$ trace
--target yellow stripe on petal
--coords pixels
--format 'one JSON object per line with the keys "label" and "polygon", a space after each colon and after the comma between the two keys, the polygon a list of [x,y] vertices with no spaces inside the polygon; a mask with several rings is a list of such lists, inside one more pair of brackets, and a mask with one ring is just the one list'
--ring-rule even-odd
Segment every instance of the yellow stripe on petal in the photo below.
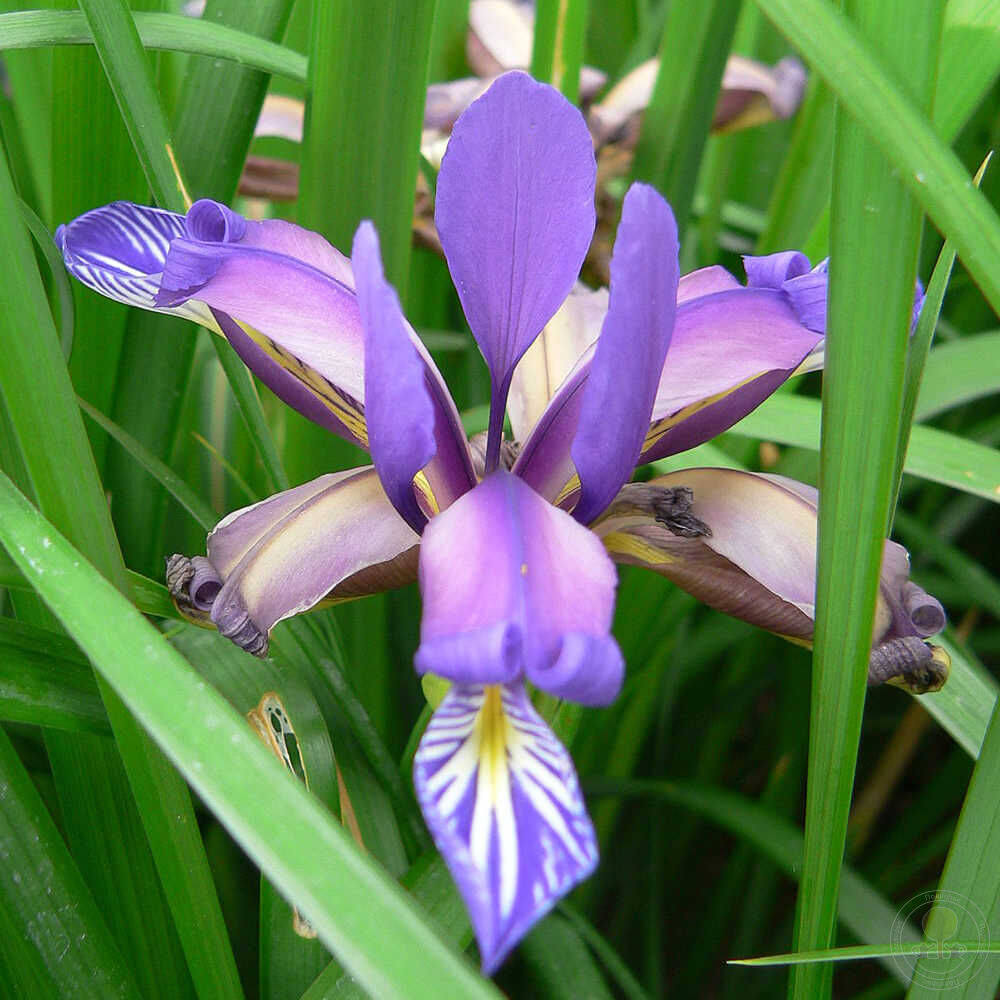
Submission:
{"label": "yellow stripe on petal", "polygon": [[652,423],[647,433],[642,449],[643,453],[649,451],[669,430],[708,407],[725,399],[743,387],[766,375],[768,371],[761,371],[718,393],[692,403],[673,414]]}
{"label": "yellow stripe on petal", "polygon": [[466,686],[454,684],[429,723],[414,759],[414,780],[417,796],[429,826],[468,907],[487,972],[495,968],[528,929],[595,866],[597,859],[596,843],[570,757],[534,709],[521,683],[508,685]]}
{"label": "yellow stripe on petal", "polygon": [[316,370],[259,331],[237,319],[236,323],[254,343],[285,370],[296,378],[319,399],[364,447],[368,446],[367,428],[362,414],[353,401]]}

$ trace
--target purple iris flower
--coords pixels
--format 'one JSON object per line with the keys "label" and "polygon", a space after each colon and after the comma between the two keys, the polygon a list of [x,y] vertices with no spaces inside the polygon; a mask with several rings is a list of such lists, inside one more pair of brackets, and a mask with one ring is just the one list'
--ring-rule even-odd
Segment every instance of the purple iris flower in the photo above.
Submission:
{"label": "purple iris flower", "polygon": [[[369,450],[375,466],[329,474],[227,516],[209,535],[207,557],[172,557],[167,579],[183,610],[260,655],[276,622],[330,599],[347,599],[419,578],[424,610],[415,668],[452,682],[420,742],[414,765],[415,789],[426,820],[468,906],[486,972],[494,970],[532,925],[595,867],[598,850],[570,757],[532,705],[526,685],[590,706],[612,702],[623,681],[623,656],[610,633],[616,584],[613,558],[662,571],[718,607],[789,635],[811,635],[810,598],[815,586],[815,506],[798,506],[792,523],[781,504],[719,505],[711,470],[690,470],[699,483],[628,484],[635,465],[691,448],[734,424],[784,382],[823,341],[816,325],[782,282],[754,283],[755,262],[748,261],[749,286],[714,266],[679,279],[677,233],[670,207],[652,188],[636,183],[625,196],[606,294],[574,286],[594,231],[595,159],[582,115],[553,89],[517,71],[500,77],[457,121],[438,178],[435,219],[455,286],[492,380],[486,443],[470,447],[448,390],[384,277],[377,232],[362,222],[348,260],[317,235],[281,221],[251,222],[215,202],[197,202],[184,217],[120,202],[85,214],[55,234],[70,271],[93,289],[124,302],[191,317],[226,337],[257,376],[292,407]],[[923,636],[936,621],[931,599],[921,602],[902,570],[886,584],[887,624],[875,639],[897,638],[920,617]],[[747,473],[764,494],[786,487]],[[786,607],[798,614],[798,631],[784,628]],[[504,441],[503,424],[508,409],[516,440]],[[737,551],[711,549],[735,537]]]}

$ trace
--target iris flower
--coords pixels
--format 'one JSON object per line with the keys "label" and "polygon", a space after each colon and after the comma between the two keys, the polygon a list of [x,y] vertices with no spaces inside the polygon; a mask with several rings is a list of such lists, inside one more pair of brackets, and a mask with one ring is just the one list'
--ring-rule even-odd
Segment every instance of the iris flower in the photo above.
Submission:
{"label": "iris flower", "polygon": [[[455,405],[383,274],[378,235],[369,221],[356,230],[350,261],[317,235],[281,221],[249,222],[216,202],[199,201],[183,216],[121,202],[98,209],[59,229],[56,238],[71,272],[95,290],[128,303],[192,317],[225,336],[257,376],[306,417],[370,450],[374,466],[329,474],[227,516],[208,537],[207,557],[171,559],[168,580],[184,608],[252,652],[264,655],[272,626],[329,598],[356,597],[419,577],[423,609],[416,669],[452,682],[421,739],[414,763],[414,786],[427,823],[468,907],[486,972],[494,971],[527,930],[597,864],[597,845],[570,757],[533,706],[528,686],[590,706],[611,703],[623,683],[623,657],[610,631],[617,582],[613,559],[650,566],[718,607],[803,641],[812,635],[816,502],[805,486],[766,476],[699,469],[643,484],[627,483],[636,465],[688,449],[734,424],[788,378],[822,343],[816,319],[825,309],[825,275],[794,254],[748,261],[747,286],[716,266],[679,278],[676,228],[670,207],[652,188],[636,183],[625,196],[607,293],[574,285],[593,233],[595,158],[582,115],[554,90],[517,71],[503,76],[458,119],[437,182],[436,222],[461,304],[489,369],[492,397],[486,442],[467,442]],[[940,626],[940,606],[908,582],[905,551],[889,549],[875,649],[908,636],[918,642]],[[516,441],[502,437],[508,408]],[[892,656],[881,656],[882,675],[893,675]]]}

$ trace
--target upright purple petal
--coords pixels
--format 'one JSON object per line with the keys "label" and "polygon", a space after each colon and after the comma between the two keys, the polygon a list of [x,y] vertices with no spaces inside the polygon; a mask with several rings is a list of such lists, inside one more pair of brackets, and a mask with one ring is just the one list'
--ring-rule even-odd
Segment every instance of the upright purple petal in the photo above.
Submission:
{"label": "upright purple petal", "polygon": [[443,161],[437,185],[435,219],[450,270],[471,329],[490,369],[495,394],[502,410],[509,381],[517,361],[569,293],[587,251],[595,226],[594,191],[596,164],[588,130],[580,112],[551,87],[536,82],[523,72],[504,73],[457,121]]}
{"label": "upright purple petal", "polygon": [[414,786],[425,819],[468,908],[478,942],[484,974],[493,973],[528,930],[572,888],[594,870],[598,856],[596,839],[569,755],[531,705],[521,683],[502,686],[454,685],[431,719],[414,758]]}
{"label": "upright purple petal", "polygon": [[54,240],[70,273],[89,288],[111,299],[141,308],[179,315],[214,328],[214,323],[207,309],[199,303],[184,303],[171,308],[158,306],[155,300],[171,241],[185,235],[185,216],[164,210],[120,201],[90,211],[56,229]]}
{"label": "upright purple petal", "polygon": [[356,231],[352,250],[359,302],[365,330],[365,391],[370,450],[381,481],[389,498],[404,519],[418,532],[423,530],[427,517],[419,508],[413,488],[413,479],[435,454],[434,411],[425,381],[425,367],[411,339],[395,290],[385,281],[377,233],[373,225],[366,221]]}
{"label": "upright purple petal", "polygon": [[496,471],[428,524],[421,544],[419,574],[423,604],[420,645],[415,661],[418,672],[433,672],[460,683],[506,683],[523,675],[542,690],[586,704],[606,704],[616,696],[622,681],[624,661],[610,634],[616,579],[613,566],[597,537],[562,511],[550,505],[510,472]]}
{"label": "upright purple petal", "polygon": [[573,514],[582,524],[590,523],[612,500],[623,483],[629,479],[641,452],[674,324],[679,276],[678,246],[676,222],[668,204],[652,187],[634,183],[626,195],[610,266],[611,275],[609,305],[583,394],[579,422],[570,452],[581,482],[581,495]]}

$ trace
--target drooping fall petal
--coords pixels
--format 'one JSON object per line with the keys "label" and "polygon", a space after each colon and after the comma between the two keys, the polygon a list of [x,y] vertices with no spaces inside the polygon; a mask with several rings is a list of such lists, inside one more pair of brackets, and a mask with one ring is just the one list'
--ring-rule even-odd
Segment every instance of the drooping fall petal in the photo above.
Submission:
{"label": "drooping fall petal", "polygon": [[614,567],[596,536],[562,511],[550,505],[512,474],[498,470],[429,523],[421,543],[419,574],[423,604],[420,645],[415,661],[418,671],[435,673],[461,683],[505,683],[523,676],[547,692],[585,704],[606,704],[616,696],[623,678],[622,654],[610,634],[616,579]]}
{"label": "drooping fall petal", "polygon": [[581,493],[573,515],[583,524],[591,522],[612,500],[620,487],[631,475],[642,449],[674,325],[679,275],[677,227],[670,207],[653,188],[635,183],[626,194],[612,259],[609,306],[583,391],[579,420],[570,453],[581,482]]}
{"label": "drooping fall petal", "polygon": [[422,737],[414,761],[414,786],[425,819],[469,910],[479,946],[484,973],[491,975],[524,934],[564,895],[595,868],[598,856],[596,840],[569,755],[533,708],[521,682],[502,686],[454,685],[436,711]]}
{"label": "drooping fall petal", "polygon": [[[706,603],[733,616],[787,636],[808,641],[812,639],[815,618],[817,490],[784,477],[716,468],[685,469],[625,488],[595,527],[615,560],[651,567]],[[909,580],[909,557],[901,545],[885,541],[873,637],[873,656],[901,642],[910,654],[945,625],[942,605]],[[688,537],[671,530],[671,511],[657,511],[659,495],[684,487],[691,492],[689,514],[711,532]],[[933,651],[927,650],[922,655],[929,661]]]}
{"label": "drooping fall petal", "polygon": [[[390,505],[372,466],[324,476],[227,516],[207,538],[207,557],[191,560],[191,575],[177,584],[186,598],[201,612],[206,612],[221,633],[248,650],[261,655],[267,651],[267,635],[277,622],[313,607],[341,585],[345,597],[402,585],[412,578],[418,537]],[[368,574],[365,585],[355,586],[357,574]]]}

